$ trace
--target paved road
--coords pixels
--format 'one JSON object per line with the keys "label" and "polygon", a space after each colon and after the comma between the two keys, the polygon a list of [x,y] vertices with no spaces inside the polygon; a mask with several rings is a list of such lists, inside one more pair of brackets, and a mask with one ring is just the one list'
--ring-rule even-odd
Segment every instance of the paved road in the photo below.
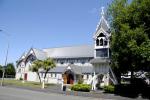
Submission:
{"label": "paved road", "polygon": [[83,97],[73,96],[69,96],[58,94],[50,93],[46,93],[35,91],[20,89],[16,88],[4,87],[0,87],[0,100],[114,100],[112,99],[103,99],[97,98]]}

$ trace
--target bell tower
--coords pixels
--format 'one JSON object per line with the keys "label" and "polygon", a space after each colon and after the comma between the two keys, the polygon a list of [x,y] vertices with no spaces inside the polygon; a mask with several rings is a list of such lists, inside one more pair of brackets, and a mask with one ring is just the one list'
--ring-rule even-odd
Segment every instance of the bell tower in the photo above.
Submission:
{"label": "bell tower", "polygon": [[110,27],[106,19],[105,18],[104,7],[100,8],[102,9],[101,13],[101,17],[96,29],[96,31],[93,36],[94,42],[94,46],[95,44],[94,49],[94,58],[109,58],[109,54],[110,56],[109,51],[110,47],[109,43],[111,34],[110,31]]}
{"label": "bell tower", "polygon": [[[100,86],[108,86],[110,83],[117,84],[117,81],[113,72],[110,66],[110,49],[109,51],[110,47],[110,38],[111,34],[110,31],[110,27],[105,17],[104,7],[102,7],[101,16],[100,20],[97,26],[96,31],[93,36],[94,42],[94,60],[93,58],[90,62],[93,66],[93,72],[92,83],[91,81],[92,85],[92,90],[96,90],[97,88],[96,89],[97,84],[100,84]],[[104,77],[102,79],[98,78],[100,77]]]}

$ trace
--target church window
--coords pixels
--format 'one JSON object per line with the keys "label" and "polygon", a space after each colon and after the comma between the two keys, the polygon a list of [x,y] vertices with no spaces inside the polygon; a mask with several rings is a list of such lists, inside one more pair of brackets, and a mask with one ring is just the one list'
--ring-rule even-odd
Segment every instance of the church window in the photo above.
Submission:
{"label": "church window", "polygon": [[107,40],[105,40],[104,43],[105,47],[107,44]]}
{"label": "church window", "polygon": [[89,75],[87,73],[87,79],[89,79]]}
{"label": "church window", "polygon": [[96,46],[99,46],[99,39],[97,39],[96,42]]}
{"label": "church window", "polygon": [[103,46],[103,39],[101,37],[100,42],[100,46]]}
{"label": "church window", "polygon": [[102,49],[97,49],[96,52],[96,57],[107,57],[108,55],[107,56],[108,52],[108,49],[106,48]]}

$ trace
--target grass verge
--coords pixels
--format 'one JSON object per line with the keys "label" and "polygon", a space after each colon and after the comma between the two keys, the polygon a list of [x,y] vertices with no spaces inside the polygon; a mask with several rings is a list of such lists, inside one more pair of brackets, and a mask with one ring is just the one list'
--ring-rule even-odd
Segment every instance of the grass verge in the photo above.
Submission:
{"label": "grass verge", "polygon": [[[30,82],[26,81],[23,83],[24,82],[20,80],[10,79],[12,80],[5,79],[3,84],[6,85],[20,86],[25,87],[39,88],[41,88],[42,85],[38,82]],[[46,82],[45,87],[46,89],[49,85],[50,86],[55,84],[47,84]],[[1,83],[1,79],[0,81]]]}

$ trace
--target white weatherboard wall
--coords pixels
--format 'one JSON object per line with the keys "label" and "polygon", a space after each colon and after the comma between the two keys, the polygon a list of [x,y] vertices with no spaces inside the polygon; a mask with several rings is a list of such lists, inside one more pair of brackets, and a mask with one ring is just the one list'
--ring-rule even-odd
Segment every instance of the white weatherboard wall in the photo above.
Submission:
{"label": "white weatherboard wall", "polygon": [[48,79],[48,83],[57,84],[58,79],[56,78],[51,78],[53,77],[49,78]]}
{"label": "white weatherboard wall", "polygon": [[109,72],[109,65],[107,64],[96,64],[94,67],[96,73],[103,74],[105,74]]}
{"label": "white weatherboard wall", "polygon": [[56,84],[61,84],[62,82],[62,74],[58,73],[53,73],[51,77],[51,75],[46,75],[49,77],[46,78],[46,82]]}
{"label": "white weatherboard wall", "polygon": [[23,78],[22,74],[20,73],[16,73],[16,79],[19,80],[21,78]]}
{"label": "white weatherboard wall", "polygon": [[39,81],[38,78],[38,74],[37,76],[36,72],[28,72],[27,75],[27,81],[37,81],[35,82]]}

